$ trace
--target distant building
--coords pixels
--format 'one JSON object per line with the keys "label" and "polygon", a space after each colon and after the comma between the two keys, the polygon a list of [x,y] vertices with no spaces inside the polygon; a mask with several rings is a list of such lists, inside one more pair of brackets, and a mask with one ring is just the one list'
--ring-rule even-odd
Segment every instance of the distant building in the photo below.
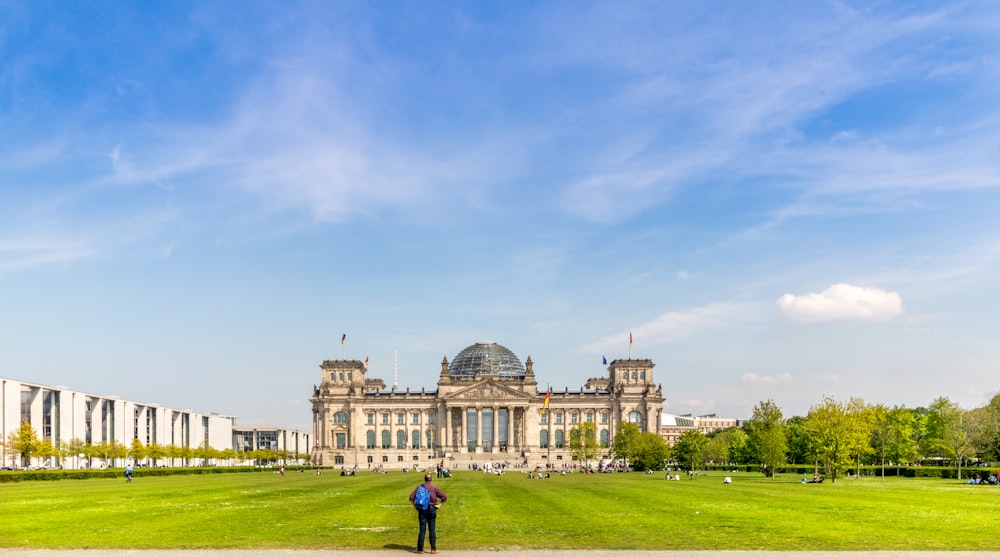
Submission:
{"label": "distant building", "polygon": [[[27,421],[41,440],[49,440],[55,448],[68,448],[75,439],[88,446],[104,444],[111,447],[129,448],[136,438],[145,446],[154,445],[196,448],[206,445],[218,450],[235,449],[235,442],[242,431],[260,437],[259,428],[238,428],[236,417],[169,408],[162,405],[125,400],[113,396],[92,394],[59,387],[0,378],[0,427],[4,444],[0,451],[0,462],[4,466],[18,467],[35,466],[77,468],[89,466],[120,466],[126,461],[123,454],[85,460],[76,455],[48,458],[44,461],[25,462],[5,444],[9,435],[17,431],[23,421]],[[307,453],[310,443],[308,434],[270,428],[280,450],[288,446],[301,447],[301,453]],[[167,464],[169,459],[163,459],[160,464]]]}
{"label": "distant building", "polygon": [[246,427],[234,425],[232,447],[239,454],[247,453],[256,450],[286,451],[290,459],[294,459],[294,455],[308,455],[310,451],[311,435],[307,433],[279,428],[269,427]]}
{"label": "distant building", "polygon": [[387,388],[384,380],[368,377],[368,368],[358,360],[327,360],[320,365],[320,382],[312,390],[314,463],[320,465],[399,468],[445,461],[451,466],[465,467],[490,461],[529,464],[571,464],[570,431],[581,423],[594,422],[599,444],[608,448],[620,422],[634,422],[641,431],[658,432],[664,399],[660,387],[654,383],[653,361],[646,359],[627,359],[610,362],[607,377],[591,378],[581,388],[539,389],[530,356],[523,363],[511,350],[494,343],[478,343],[461,350],[450,363],[444,358],[436,388],[418,390]]}
{"label": "distant building", "polygon": [[663,413],[660,425],[660,432],[668,444],[672,445],[676,444],[682,434],[688,431],[696,430],[705,435],[727,429],[740,426],[740,421],[732,418],[722,418],[714,414],[695,416],[691,414],[677,415]]}

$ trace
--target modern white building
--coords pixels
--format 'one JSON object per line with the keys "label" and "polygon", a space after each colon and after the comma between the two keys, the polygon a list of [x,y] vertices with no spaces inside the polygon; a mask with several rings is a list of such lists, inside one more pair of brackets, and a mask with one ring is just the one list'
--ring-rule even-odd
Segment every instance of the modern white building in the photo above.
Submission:
{"label": "modern white building", "polygon": [[[195,448],[207,446],[219,450],[233,449],[239,451],[236,446],[241,428],[237,427],[237,417],[170,408],[160,405],[120,399],[114,396],[91,394],[59,386],[52,386],[0,378],[0,430],[2,434],[0,453],[0,466],[22,467],[33,466],[76,468],[88,466],[121,466],[123,458],[114,456],[114,451],[106,458],[85,460],[73,455],[66,458],[50,457],[42,461],[24,462],[20,454],[12,451],[7,442],[10,435],[18,430],[22,422],[27,421],[40,439],[49,441],[55,448],[66,448],[77,440],[85,445],[99,445],[129,448],[136,438],[146,447],[156,444],[164,447]],[[308,453],[309,435],[268,427],[276,442],[274,449]]]}

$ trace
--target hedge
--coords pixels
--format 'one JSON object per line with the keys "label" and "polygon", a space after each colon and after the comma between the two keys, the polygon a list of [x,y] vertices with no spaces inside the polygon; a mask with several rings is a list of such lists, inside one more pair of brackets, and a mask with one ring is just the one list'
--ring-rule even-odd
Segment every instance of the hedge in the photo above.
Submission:
{"label": "hedge", "polygon": [[[0,472],[0,483],[27,481],[49,481],[91,479],[98,478],[124,478],[124,469],[119,468],[71,470],[66,469],[56,470],[26,470],[4,471]],[[134,477],[151,476],[162,476],[204,474],[242,473],[267,471],[272,472],[278,468],[265,468],[249,466],[239,467],[200,467],[178,468],[134,468]],[[285,471],[290,471],[302,469],[312,469],[312,467],[294,466],[287,466]]]}

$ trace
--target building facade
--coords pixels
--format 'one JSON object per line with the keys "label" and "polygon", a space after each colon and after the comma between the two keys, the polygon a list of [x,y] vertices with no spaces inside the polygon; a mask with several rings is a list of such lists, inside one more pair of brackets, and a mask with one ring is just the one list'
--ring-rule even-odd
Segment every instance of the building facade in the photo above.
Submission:
{"label": "building facade", "polygon": [[[123,466],[125,459],[117,450],[103,458],[82,459],[79,455],[53,456],[28,462],[18,453],[13,452],[6,442],[11,434],[18,430],[22,422],[28,422],[40,440],[50,442],[57,450],[83,444],[128,448],[136,438],[146,447],[154,445],[194,448],[207,446],[219,450],[234,449],[238,453],[237,442],[247,438],[255,440],[267,437],[268,447],[307,454],[311,444],[310,434],[274,428],[239,428],[236,417],[171,408],[160,405],[120,399],[114,396],[99,395],[58,387],[0,378],[0,429],[3,433],[0,449],[0,466],[19,468],[31,466],[74,468],[93,466]],[[160,464],[173,464],[168,458]]]}
{"label": "building facade", "polygon": [[511,350],[494,343],[477,343],[459,352],[451,362],[443,359],[436,388],[415,390],[387,389],[384,380],[368,377],[368,368],[358,360],[327,360],[320,365],[321,380],[313,389],[313,463],[319,465],[399,468],[450,460],[454,465],[494,462],[556,465],[573,462],[569,445],[570,431],[580,423],[594,422],[600,444],[610,447],[618,423],[633,422],[643,431],[658,432],[664,399],[660,387],[654,383],[654,363],[647,359],[614,360],[607,368],[608,376],[589,379],[581,389],[539,390],[530,355],[523,364]]}

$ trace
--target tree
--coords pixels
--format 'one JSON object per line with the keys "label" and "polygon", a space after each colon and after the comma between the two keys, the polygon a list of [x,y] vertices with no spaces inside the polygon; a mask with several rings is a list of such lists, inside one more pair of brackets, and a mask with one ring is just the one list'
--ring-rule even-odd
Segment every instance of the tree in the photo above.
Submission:
{"label": "tree", "polygon": [[787,443],[785,423],[780,408],[771,400],[760,402],[753,410],[752,416],[745,427],[752,453],[761,465],[766,476],[773,478],[777,469],[787,463]]}
{"label": "tree", "polygon": [[633,460],[639,447],[640,431],[635,423],[625,422],[619,424],[616,429],[616,433],[612,443],[612,449],[615,459],[627,462]]}
{"label": "tree", "polygon": [[853,457],[856,467],[856,475],[860,476],[861,461],[873,452],[870,441],[874,415],[873,409],[860,398],[852,397],[846,405],[848,430],[847,435],[848,452]]}
{"label": "tree", "polygon": [[970,417],[975,425],[972,442],[980,457],[985,460],[995,461],[1000,459],[1000,392],[992,397],[988,404],[970,412]]}
{"label": "tree", "polygon": [[699,431],[694,429],[683,432],[673,450],[675,458],[682,467],[688,470],[693,471],[703,463],[705,450],[710,442],[708,438]]}
{"label": "tree", "polygon": [[886,463],[896,463],[897,471],[903,462],[909,462],[915,459],[917,455],[917,445],[913,437],[914,414],[911,410],[898,406],[890,409],[880,404],[872,407],[871,445],[877,460],[881,465],[883,479],[885,474]]}
{"label": "tree", "polygon": [[742,429],[735,427],[725,431],[728,444],[729,456],[731,461],[738,464],[750,462],[749,453],[749,440],[746,432]]}
{"label": "tree", "polygon": [[962,478],[962,462],[972,449],[971,436],[968,429],[972,425],[966,423],[965,412],[946,397],[940,397],[931,404],[928,420],[928,434],[934,441],[933,447],[937,450],[937,455],[955,459],[957,463],[957,472],[958,480]]}
{"label": "tree", "polygon": [[845,404],[828,396],[822,402],[812,407],[807,415],[804,427],[816,452],[817,460],[823,464],[824,472],[830,475],[835,482],[841,470],[849,468],[851,461],[848,438],[848,432],[850,428],[847,408]]}
{"label": "tree", "polygon": [[167,451],[164,446],[154,442],[147,447],[146,455],[152,462],[152,466],[156,466],[159,460],[163,459],[166,455]]}
{"label": "tree", "polygon": [[18,429],[13,431],[8,435],[6,446],[12,453],[21,455],[21,466],[27,467],[31,465],[31,458],[39,451],[40,441],[37,434],[29,422],[23,420]]}
{"label": "tree", "polygon": [[128,450],[128,455],[133,461],[137,463],[141,460],[145,459],[148,453],[147,449],[139,438],[133,438],[130,448]]}
{"label": "tree", "polygon": [[65,456],[73,458],[74,467],[78,469],[80,468],[80,464],[79,459],[82,457],[86,458],[88,455],[88,445],[82,440],[78,438],[72,438],[64,446],[64,450]]}
{"label": "tree", "polygon": [[788,462],[796,464],[810,464],[815,463],[816,459],[815,452],[812,445],[811,440],[804,426],[805,422],[805,417],[801,416],[793,416],[786,421],[786,427],[788,443]]}
{"label": "tree", "polygon": [[[705,461],[722,464],[730,462],[730,455],[728,439],[728,431],[722,431],[706,436],[707,442],[703,452],[703,457]],[[677,447],[675,444],[675,456]]]}
{"label": "tree", "polygon": [[597,430],[595,422],[584,422],[571,429],[570,434],[570,447],[573,458],[582,463],[587,463],[593,460],[598,456],[600,448],[597,439]]}
{"label": "tree", "polygon": [[39,440],[36,449],[35,456],[41,460],[40,466],[49,466],[49,460],[51,457],[55,457],[59,455],[59,449],[53,444],[52,439],[47,438]]}
{"label": "tree", "polygon": [[665,463],[670,457],[671,449],[664,440],[662,436],[652,432],[644,432],[639,435],[637,445],[637,449],[633,458],[633,464],[637,470],[658,470],[662,469]]}

